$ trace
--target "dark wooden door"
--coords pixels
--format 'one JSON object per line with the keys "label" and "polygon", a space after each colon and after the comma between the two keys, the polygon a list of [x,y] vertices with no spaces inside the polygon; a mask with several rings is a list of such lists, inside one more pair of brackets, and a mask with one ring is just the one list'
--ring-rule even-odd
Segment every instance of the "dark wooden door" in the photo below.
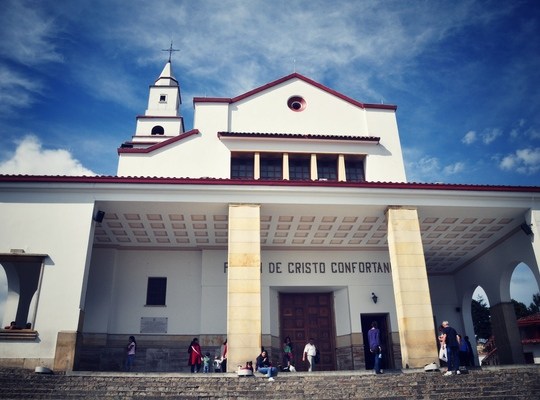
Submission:
{"label": "dark wooden door", "polygon": [[368,343],[368,332],[373,321],[377,322],[380,333],[380,338],[383,356],[381,365],[383,369],[389,369],[393,368],[394,362],[393,363],[392,345],[389,327],[389,314],[361,314],[361,326],[363,335],[364,345],[365,366],[368,371],[374,368],[374,356],[370,351]]}
{"label": "dark wooden door", "polygon": [[[280,310],[281,344],[288,335],[294,346],[293,352],[296,370],[301,371],[307,371],[307,363],[302,362],[303,349],[309,338],[313,338],[316,346],[320,352],[320,363],[315,366],[315,370],[324,371],[330,371],[336,369],[335,350],[335,336],[332,293],[280,293]],[[283,353],[281,350],[280,361]]]}

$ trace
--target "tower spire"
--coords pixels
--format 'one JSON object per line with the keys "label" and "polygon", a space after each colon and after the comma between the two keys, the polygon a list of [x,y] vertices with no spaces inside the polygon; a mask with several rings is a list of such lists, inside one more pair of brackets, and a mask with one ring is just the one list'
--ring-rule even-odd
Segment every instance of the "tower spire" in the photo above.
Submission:
{"label": "tower spire", "polygon": [[162,49],[162,51],[166,51],[169,52],[169,56],[168,60],[169,64],[171,61],[171,57],[173,52],[178,51],[180,50],[178,49],[174,49],[173,46],[173,41],[171,40],[170,48],[168,49]]}

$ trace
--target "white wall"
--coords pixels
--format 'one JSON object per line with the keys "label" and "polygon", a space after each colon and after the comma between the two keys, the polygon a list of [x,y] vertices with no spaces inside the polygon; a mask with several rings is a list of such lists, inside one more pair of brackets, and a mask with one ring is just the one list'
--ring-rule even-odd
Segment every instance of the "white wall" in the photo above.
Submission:
{"label": "white wall", "polygon": [[[405,172],[395,114],[395,110],[363,109],[298,79],[293,79],[235,103],[195,103],[194,128],[200,130],[199,134],[147,154],[121,153],[119,159],[118,176],[146,176],[199,178],[203,177],[230,178],[230,156],[231,146],[248,151],[314,152],[368,155],[366,165],[366,179],[372,181],[405,182]],[[285,140],[276,148],[276,141],[254,140],[227,140],[227,145],[216,136],[219,131],[349,136],[376,136],[381,138],[380,144],[367,144],[336,142],[313,145],[313,141],[305,140],[301,142]],[[302,112],[293,112],[287,105],[287,100],[293,96],[302,96],[308,105]],[[144,121],[144,124],[155,125],[150,121]],[[249,143],[248,149],[243,143]]]}
{"label": "white wall", "polygon": [[[142,317],[153,318],[168,318],[168,334],[190,334],[200,332],[202,311],[201,255],[200,251],[166,251],[124,250],[115,252],[95,250],[90,273],[92,282],[98,282],[112,278],[114,282],[110,288],[89,284],[86,306],[86,318],[84,331],[94,333],[105,332],[113,334],[139,334]],[[149,277],[167,277],[167,285],[166,306],[146,306],[147,283]],[[103,290],[106,297],[111,299],[109,304],[99,297]],[[107,322],[98,314],[109,314]],[[114,273],[109,272],[109,268],[114,269]]]}
{"label": "white wall", "polygon": [[[30,200],[37,195],[29,194],[28,202],[11,203],[7,202],[0,203],[0,213],[2,220],[0,227],[0,253],[9,253],[11,249],[22,249],[28,254],[49,254],[45,262],[41,290],[37,306],[37,314],[34,327],[39,333],[39,342],[0,342],[0,357],[13,358],[53,359],[55,352],[58,331],[77,331],[80,307],[84,285],[88,245],[92,230],[93,203],[84,201],[73,194],[67,195],[41,197],[42,203],[35,203]],[[13,316],[4,316],[12,320]],[[67,203],[69,197],[73,202]]]}
{"label": "white wall", "polygon": [[[169,322],[168,334],[222,334],[226,332],[227,314],[227,281],[226,268],[227,254],[226,250],[188,251],[160,251],[112,250],[96,249],[93,253],[86,305],[84,332],[125,334],[140,333],[140,317],[167,317]],[[262,299],[262,333],[279,336],[279,310],[278,295],[280,291],[322,291],[335,293],[336,333],[342,335],[361,331],[360,313],[390,313],[392,325],[397,330],[391,274],[371,271],[362,273],[357,270],[351,273],[332,271],[331,262],[390,262],[384,252],[372,252],[366,253],[350,252],[262,251],[261,295]],[[145,307],[147,278],[151,276],[167,276],[167,307]],[[288,263],[312,262],[325,263],[325,272],[315,272],[315,267],[310,266],[311,272],[296,270],[296,263],[290,271]],[[370,298],[373,291],[380,299],[375,305]]]}

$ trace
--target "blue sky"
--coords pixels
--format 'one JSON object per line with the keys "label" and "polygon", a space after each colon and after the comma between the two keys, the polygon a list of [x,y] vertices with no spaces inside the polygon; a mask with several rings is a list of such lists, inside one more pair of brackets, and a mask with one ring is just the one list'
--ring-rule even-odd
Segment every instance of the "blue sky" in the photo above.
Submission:
{"label": "blue sky", "polygon": [[244,0],[152,1],[124,0],[0,0],[0,173],[79,175],[83,174],[116,175],[117,148],[135,132],[135,116],[145,112],[149,87],[162,70],[171,40],[177,51],[172,56],[174,74],[181,84],[186,129],[192,129],[193,96],[233,97],[296,71],[361,102],[395,104],[409,182],[435,182],[504,185],[540,185],[540,1],[457,0],[451,1],[401,1]]}

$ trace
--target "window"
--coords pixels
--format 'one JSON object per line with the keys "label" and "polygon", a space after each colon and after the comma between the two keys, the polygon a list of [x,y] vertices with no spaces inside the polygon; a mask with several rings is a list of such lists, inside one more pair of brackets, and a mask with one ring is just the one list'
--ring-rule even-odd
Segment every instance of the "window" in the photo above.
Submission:
{"label": "window", "polygon": [[159,102],[162,103],[166,103],[167,101],[167,95],[165,94],[160,94],[159,98]]}
{"label": "window", "polygon": [[233,154],[231,160],[231,179],[254,179],[254,159],[253,154],[241,153]]}
{"label": "window", "polygon": [[365,182],[364,169],[364,160],[359,158],[345,158],[345,162],[346,182]]}
{"label": "window", "polygon": [[283,176],[282,171],[282,161],[281,154],[279,155],[268,154],[266,155],[262,154],[260,162],[260,179],[282,179]]}
{"label": "window", "polygon": [[306,107],[306,102],[302,97],[298,96],[294,96],[290,98],[289,98],[287,102],[288,107],[293,111],[298,112],[299,112],[303,111]]}
{"label": "window", "polygon": [[310,156],[300,156],[296,155],[289,158],[289,180],[310,180]]}
{"label": "window", "polygon": [[317,155],[317,171],[319,180],[328,180],[337,181],[337,167],[338,163],[336,155]]}
{"label": "window", "polygon": [[163,135],[164,133],[164,128],[161,126],[155,126],[152,128],[151,135]]}
{"label": "window", "polygon": [[151,306],[166,306],[166,300],[167,278],[163,277],[148,277],[146,305]]}

